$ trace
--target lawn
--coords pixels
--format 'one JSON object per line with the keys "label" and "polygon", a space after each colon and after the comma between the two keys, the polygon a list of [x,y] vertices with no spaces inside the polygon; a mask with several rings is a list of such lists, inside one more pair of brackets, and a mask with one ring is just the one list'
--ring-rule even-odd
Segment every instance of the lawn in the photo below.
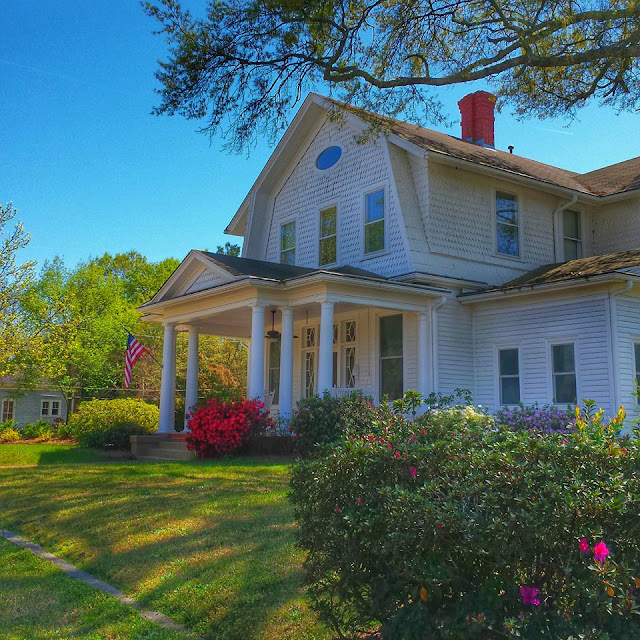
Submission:
{"label": "lawn", "polygon": [[116,639],[121,640],[170,640],[187,639],[186,635],[166,630],[144,619],[131,608],[121,605],[115,598],[98,592],[68,577],[50,563],[4,540],[0,540],[0,636],[5,640],[27,640],[81,638],[88,640]]}
{"label": "lawn", "polygon": [[[201,636],[222,640],[261,638],[325,639],[332,636],[305,603],[302,582],[302,553],[294,546],[294,522],[288,498],[288,465],[281,462],[238,459],[216,462],[166,463],[124,463],[44,464],[40,458],[40,466],[0,468],[0,527],[15,531],[99,577],[140,601],[148,609],[161,611]],[[7,466],[11,454],[2,449],[22,445],[0,445],[0,460]],[[17,465],[25,464],[23,454],[16,454]]]}
{"label": "lawn", "polygon": [[107,456],[103,452],[71,445],[45,444],[18,444],[0,444],[0,467],[9,466],[22,466],[64,464],[87,462],[96,462],[105,460]]}

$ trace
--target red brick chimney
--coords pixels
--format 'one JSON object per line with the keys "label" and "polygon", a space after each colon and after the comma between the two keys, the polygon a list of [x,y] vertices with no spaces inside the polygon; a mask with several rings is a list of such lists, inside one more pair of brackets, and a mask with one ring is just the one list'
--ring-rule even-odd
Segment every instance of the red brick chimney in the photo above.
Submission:
{"label": "red brick chimney", "polygon": [[494,148],[494,123],[495,121],[494,112],[496,100],[496,96],[485,91],[477,91],[467,95],[458,102],[461,115],[462,139],[482,146]]}

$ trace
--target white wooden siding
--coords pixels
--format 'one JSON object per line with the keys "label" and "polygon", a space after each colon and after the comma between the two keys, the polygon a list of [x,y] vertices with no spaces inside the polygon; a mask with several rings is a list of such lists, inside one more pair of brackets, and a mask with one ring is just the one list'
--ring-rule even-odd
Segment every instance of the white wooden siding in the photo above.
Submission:
{"label": "white wooden siding", "polygon": [[638,399],[634,396],[635,390],[635,367],[634,342],[640,342],[640,298],[628,296],[621,296],[614,299],[617,335],[617,375],[618,403],[625,407],[628,414],[632,417],[638,417]]}
{"label": "white wooden siding", "polygon": [[598,255],[640,248],[640,198],[627,201],[623,201],[595,209],[591,214],[592,236],[591,250],[593,255]]}
{"label": "white wooden siding", "polygon": [[550,342],[575,342],[578,399],[593,399],[608,413],[612,411],[611,382],[611,349],[608,298],[605,293],[591,296],[577,297],[567,300],[545,301],[478,308],[473,312],[476,383],[474,401],[494,410],[498,408],[498,378],[496,350],[503,346],[520,347],[520,371],[521,401],[525,404],[544,404],[552,402],[552,390]]}

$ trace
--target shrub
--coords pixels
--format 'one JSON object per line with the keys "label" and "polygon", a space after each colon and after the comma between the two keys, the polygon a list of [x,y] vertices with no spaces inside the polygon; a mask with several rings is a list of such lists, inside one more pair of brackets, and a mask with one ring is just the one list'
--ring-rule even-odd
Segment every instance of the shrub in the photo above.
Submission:
{"label": "shrub", "polygon": [[308,551],[306,577],[316,609],[340,633],[366,632],[381,623],[384,639],[481,640],[515,637],[527,640],[581,638],[623,640],[640,637],[640,440],[617,437],[624,415],[607,424],[600,413],[578,412],[575,432],[540,434],[494,427],[491,418],[470,408],[439,409],[412,421],[400,413],[387,422],[373,424],[370,433],[347,436],[321,456],[300,462],[293,470],[292,495],[299,524],[299,544]]}
{"label": "shrub", "polygon": [[378,417],[386,410],[373,405],[370,399],[357,392],[347,396],[336,398],[326,392],[323,396],[316,395],[299,401],[296,410],[291,418],[289,428],[296,438],[296,451],[303,456],[307,456],[311,454],[316,446],[335,442],[347,432],[364,430]]}
{"label": "shrub", "polygon": [[549,433],[555,432],[564,433],[573,430],[575,426],[575,416],[571,410],[563,410],[551,405],[546,405],[540,408],[536,405],[530,406],[520,406],[512,408],[503,408],[496,413],[496,422],[511,429],[517,429],[532,430]]}
{"label": "shrub", "polygon": [[81,444],[85,446],[104,446],[108,433],[117,426],[125,423],[135,425],[140,429],[140,433],[152,433],[158,430],[159,412],[158,408],[139,399],[115,399],[113,400],[92,400],[81,404],[77,412],[70,416],[67,429],[68,433]]}
{"label": "shrub", "polygon": [[13,428],[5,428],[0,431],[0,443],[9,443],[16,442],[20,440],[20,435],[19,431]]}
{"label": "shrub", "polygon": [[89,432],[83,436],[82,444],[89,447],[121,450],[125,451],[130,449],[130,436],[135,435],[143,435],[149,432],[136,423],[124,422],[108,427],[106,430]]}
{"label": "shrub", "polygon": [[0,434],[7,430],[11,430],[15,431],[17,428],[16,422],[14,419],[11,419],[0,422]]}
{"label": "shrub", "polygon": [[188,425],[191,431],[186,440],[188,449],[196,451],[200,457],[220,455],[238,450],[246,444],[250,435],[257,435],[263,433],[272,423],[268,412],[263,411],[265,405],[258,400],[251,400],[233,399],[226,401],[214,397],[192,412]]}
{"label": "shrub", "polygon": [[36,421],[37,422],[25,424],[20,431],[23,439],[43,441],[53,438],[54,432],[52,425],[46,420],[40,419]]}

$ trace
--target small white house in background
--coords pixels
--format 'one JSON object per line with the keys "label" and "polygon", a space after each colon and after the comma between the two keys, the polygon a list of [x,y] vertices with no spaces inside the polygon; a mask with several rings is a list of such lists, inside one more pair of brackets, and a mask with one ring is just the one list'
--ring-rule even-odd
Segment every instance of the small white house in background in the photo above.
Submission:
{"label": "small white house in background", "polygon": [[[150,302],[139,308],[146,320],[165,325],[160,431],[174,430],[175,338],[178,331],[189,332],[187,407],[197,398],[197,357],[199,332],[250,339],[248,396],[265,398],[285,417],[299,398],[326,390],[339,395],[358,388],[377,399],[397,396],[407,389],[448,394],[459,388],[471,389],[475,402],[496,409],[504,405],[540,403],[572,404],[583,398],[595,399],[609,414],[620,405],[635,409],[634,387],[640,371],[640,157],[581,175],[494,148],[494,95],[477,91],[460,101],[463,135],[459,138],[362,111],[315,94],[309,95],[227,228],[228,234],[244,237],[242,258],[193,250]],[[355,138],[369,128],[372,119],[381,123],[385,133],[362,144]],[[330,117],[337,109],[343,118]]]}
{"label": "small white house in background", "polygon": [[2,422],[9,420],[15,420],[17,427],[22,428],[26,424],[35,422],[40,419],[53,423],[67,420],[67,405],[64,395],[59,391],[46,385],[42,385],[34,389],[20,389],[13,377],[2,377],[0,381],[0,407],[1,411],[0,418]]}

